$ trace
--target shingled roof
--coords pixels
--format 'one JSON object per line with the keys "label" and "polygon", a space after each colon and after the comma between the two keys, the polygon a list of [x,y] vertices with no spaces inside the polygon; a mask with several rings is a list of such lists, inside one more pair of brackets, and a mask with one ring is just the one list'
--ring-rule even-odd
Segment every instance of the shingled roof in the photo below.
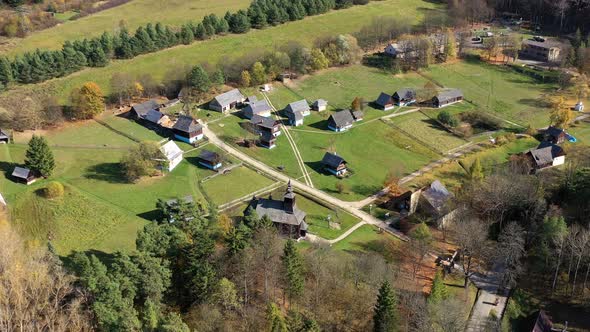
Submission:
{"label": "shingled roof", "polygon": [[532,154],[533,159],[538,166],[541,166],[553,163],[553,160],[558,157],[565,155],[564,151],[559,145],[553,144],[549,142],[543,142],[535,149],[530,150],[531,156]]}
{"label": "shingled roof", "polygon": [[308,104],[307,100],[303,99],[289,104],[286,108],[286,111],[289,112],[295,113],[296,112],[302,112],[302,113],[306,112],[310,110],[309,104]]}
{"label": "shingled roof", "polygon": [[332,114],[330,117],[335,125],[338,127],[344,127],[349,126],[353,124],[354,120],[353,116],[350,110],[343,110]]}
{"label": "shingled roof", "polygon": [[153,123],[158,124],[161,118],[165,115],[157,110],[153,109],[151,110],[149,110],[145,116],[143,118],[148,121]]}
{"label": "shingled roof", "polygon": [[200,159],[214,164],[219,162],[221,158],[221,157],[218,153],[208,150],[202,150],[199,155],[198,158]]}
{"label": "shingled roof", "polygon": [[284,201],[269,199],[257,198],[251,202],[251,205],[254,209],[259,217],[268,216],[271,221],[278,223],[298,226],[305,222],[306,213],[296,207],[292,214],[285,211]]}
{"label": "shingled roof", "polygon": [[322,164],[332,168],[336,168],[343,163],[347,163],[344,159],[336,154],[337,153],[326,152],[322,160]]}
{"label": "shingled roof", "polygon": [[250,103],[245,109],[244,107],[244,113],[251,116],[256,115],[270,111],[272,111],[272,109],[268,102],[265,100],[258,100],[260,101],[255,101]]}
{"label": "shingled roof", "polygon": [[244,99],[244,97],[241,92],[237,89],[234,89],[219,95],[214,98],[220,106],[225,107],[226,107],[238,101],[240,101]]}
{"label": "shingled roof", "polygon": [[383,107],[394,103],[393,102],[392,96],[383,92],[379,95],[379,96],[375,102],[378,105]]}
{"label": "shingled roof", "polygon": [[133,105],[132,108],[136,113],[138,117],[143,117],[147,115],[150,110],[155,110],[159,109],[160,105],[157,101],[152,99],[152,100],[147,101],[139,104]]}
{"label": "shingled roof", "polygon": [[14,168],[12,175],[14,177],[22,179],[28,179],[32,172],[28,168],[20,167],[19,168],[18,166]]}
{"label": "shingled roof", "polygon": [[174,141],[169,141],[162,146],[161,145],[160,150],[163,154],[167,160],[171,161],[175,159],[183,154],[183,152]]}
{"label": "shingled roof", "polygon": [[400,99],[407,100],[412,100],[416,98],[416,90],[411,88],[403,88],[398,90],[394,93],[393,97],[396,97]]}
{"label": "shingled roof", "polygon": [[260,127],[271,129],[277,125],[277,120],[274,119],[270,117],[265,117],[258,115],[254,115],[250,121],[251,123],[256,125]]}
{"label": "shingled roof", "polygon": [[455,196],[450,192],[449,192],[445,186],[439,181],[435,179],[428,188],[422,192],[422,195],[439,214],[444,214],[447,208],[449,200]]}
{"label": "shingled roof", "polygon": [[174,130],[177,130],[183,132],[190,133],[198,131],[202,129],[202,126],[198,123],[196,121],[193,117],[184,115],[181,115],[177,120],[174,126],[173,127]]}
{"label": "shingled roof", "polygon": [[454,99],[461,97],[463,97],[463,94],[461,90],[457,89],[444,89],[439,92],[435,98],[437,98],[439,102],[442,102]]}

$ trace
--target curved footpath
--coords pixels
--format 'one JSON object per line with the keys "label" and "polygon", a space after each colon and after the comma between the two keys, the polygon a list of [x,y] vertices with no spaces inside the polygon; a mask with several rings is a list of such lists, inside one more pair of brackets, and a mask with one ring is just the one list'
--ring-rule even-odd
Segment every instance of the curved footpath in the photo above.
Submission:
{"label": "curved footpath", "polygon": [[316,198],[339,208],[362,220],[336,239],[323,241],[316,237],[312,237],[322,242],[326,242],[330,244],[336,243],[349,235],[363,225],[368,224],[376,226],[390,233],[400,239],[404,241],[408,240],[407,236],[391,228],[384,222],[361,210],[352,205],[352,203],[342,201],[322,191],[307,185],[289,177],[284,174],[277,171],[265,164],[245,154],[219,139],[205,124],[203,127],[204,133],[208,138],[210,142],[241,161],[250,165],[258,170],[271,176],[278,180],[285,182],[291,181],[292,186],[301,191]]}

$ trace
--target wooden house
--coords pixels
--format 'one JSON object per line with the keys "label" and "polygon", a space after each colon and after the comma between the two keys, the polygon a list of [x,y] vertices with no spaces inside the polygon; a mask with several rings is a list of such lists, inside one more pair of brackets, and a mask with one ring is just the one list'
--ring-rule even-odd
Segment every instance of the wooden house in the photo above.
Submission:
{"label": "wooden house", "polygon": [[362,121],[364,117],[364,113],[361,111],[355,111],[351,113],[355,122],[357,122]]}
{"label": "wooden house", "polygon": [[166,171],[170,172],[178,166],[182,162],[183,158],[183,152],[174,141],[169,141],[161,146],[160,150],[163,155],[165,159],[165,165],[162,166],[162,170],[166,170]]}
{"label": "wooden house", "polygon": [[5,144],[9,143],[10,139],[10,135],[5,131],[6,130],[0,129],[0,144]]}
{"label": "wooden house", "polygon": [[244,117],[251,120],[253,116],[256,115],[264,117],[271,117],[272,108],[266,100],[259,100],[261,101],[256,100],[249,103],[243,110]]}
{"label": "wooden house", "polygon": [[153,110],[155,111],[159,110],[161,106],[156,100],[152,99],[142,103],[133,105],[130,111],[131,117],[137,120],[144,119],[148,113],[148,112]]}
{"label": "wooden house", "polygon": [[301,113],[304,117],[309,115],[311,114],[310,109],[310,107],[307,101],[308,100],[303,99],[296,102],[291,103],[285,108],[285,112],[287,116],[291,113],[295,113],[297,112]]}
{"label": "wooden house", "polygon": [[328,128],[333,131],[337,132],[341,132],[350,129],[355,121],[353,116],[350,110],[342,110],[331,115],[328,120]]}
{"label": "wooden house", "polygon": [[251,211],[255,211],[260,218],[267,217],[272,221],[274,225],[282,235],[297,239],[307,235],[308,226],[306,222],[306,213],[296,206],[296,195],[293,190],[290,181],[282,200],[274,200],[271,195],[268,199],[253,197],[243,215],[248,215]]}
{"label": "wooden house", "polygon": [[33,171],[27,168],[16,166],[13,171],[12,176],[17,182],[25,183],[23,184],[29,185],[33,183],[37,180],[37,177]]}
{"label": "wooden house", "polygon": [[339,177],[344,176],[348,172],[346,160],[336,154],[337,153],[326,152],[322,160],[322,163],[326,171]]}
{"label": "wooden house", "polygon": [[287,113],[287,116],[289,121],[289,125],[297,127],[298,126],[300,126],[304,124],[304,117],[302,113],[300,112],[289,112],[291,113]]}
{"label": "wooden house", "polygon": [[536,172],[544,169],[556,166],[563,165],[565,162],[565,151],[558,145],[554,144],[550,142],[542,142],[536,149],[532,149],[525,154],[528,158],[531,168],[532,172]]}
{"label": "wooden house", "polygon": [[328,103],[326,100],[322,99],[319,99],[315,101],[314,102],[312,105],[312,109],[319,112],[325,111],[327,109]]}
{"label": "wooden house", "polygon": [[202,127],[193,117],[189,116],[181,115],[177,120],[172,129],[174,134],[175,138],[181,141],[191,144],[203,138],[204,136]]}
{"label": "wooden house", "polygon": [[392,97],[395,104],[399,106],[405,106],[416,102],[416,90],[408,88],[404,88],[395,92]]}
{"label": "wooden house", "polygon": [[202,150],[198,157],[199,163],[202,166],[212,170],[216,170],[222,167],[222,160],[221,156],[217,153],[209,150]]}
{"label": "wooden house", "polygon": [[380,108],[384,110],[390,110],[394,108],[395,104],[395,103],[391,95],[382,92],[379,96],[375,101],[375,104]]}
{"label": "wooden house", "polygon": [[258,115],[254,115],[250,121],[255,133],[259,134],[259,142],[261,146],[271,149],[276,146],[276,138],[281,134],[280,129],[280,122],[270,117],[263,117]]}
{"label": "wooden house", "polygon": [[139,119],[141,120],[145,123],[153,126],[154,125],[159,126],[170,121],[169,117],[161,112],[157,110],[149,110],[146,115]]}
{"label": "wooden house", "polygon": [[432,99],[432,103],[434,107],[439,108],[445,107],[462,101],[464,97],[462,91],[458,89],[445,89],[437,93],[437,95]]}
{"label": "wooden house", "polygon": [[246,99],[238,89],[234,89],[217,96],[209,103],[209,108],[216,111],[224,113],[228,112],[232,109],[234,109],[240,106],[244,103]]}
{"label": "wooden house", "polygon": [[560,144],[566,141],[567,137],[567,133],[562,129],[553,126],[549,126],[543,133],[544,139],[544,141],[549,142],[553,144]]}

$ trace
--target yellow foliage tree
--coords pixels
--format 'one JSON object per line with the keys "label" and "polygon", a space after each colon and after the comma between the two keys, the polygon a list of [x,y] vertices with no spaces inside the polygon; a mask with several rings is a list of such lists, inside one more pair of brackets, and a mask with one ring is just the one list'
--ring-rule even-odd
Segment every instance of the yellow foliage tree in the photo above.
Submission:
{"label": "yellow foliage tree", "polygon": [[137,82],[134,82],[130,87],[129,95],[133,98],[138,98],[142,96],[144,92],[144,88],[141,83]]}
{"label": "yellow foliage tree", "polygon": [[570,109],[566,107],[565,99],[561,96],[555,96],[550,99],[550,101],[552,108],[550,115],[550,120],[552,125],[564,129],[566,129],[576,116]]}
{"label": "yellow foliage tree", "polygon": [[95,82],[87,82],[80,88],[72,91],[71,100],[75,116],[79,119],[90,119],[101,113],[105,108],[104,96],[100,87]]}

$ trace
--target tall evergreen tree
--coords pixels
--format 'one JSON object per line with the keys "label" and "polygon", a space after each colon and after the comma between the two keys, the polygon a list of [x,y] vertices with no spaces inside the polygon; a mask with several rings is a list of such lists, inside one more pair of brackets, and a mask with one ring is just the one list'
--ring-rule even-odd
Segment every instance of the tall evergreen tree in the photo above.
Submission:
{"label": "tall evergreen tree", "polygon": [[33,135],[28,144],[28,148],[25,155],[25,167],[26,167],[44,177],[49,177],[53,173],[55,166],[54,156],[45,137]]}
{"label": "tall evergreen tree", "polygon": [[191,28],[187,25],[183,25],[181,28],[180,34],[180,38],[183,44],[187,45],[191,44],[194,40],[194,34],[192,28]]}
{"label": "tall evergreen tree", "polygon": [[445,284],[443,280],[441,271],[437,271],[434,278],[432,287],[431,292],[428,298],[428,302],[432,304],[436,304],[444,300],[448,297],[448,291]]}
{"label": "tall evergreen tree", "polygon": [[226,19],[224,18],[220,18],[215,28],[217,34],[223,35],[229,32],[229,25]]}
{"label": "tall evergreen tree", "polygon": [[208,35],[206,30],[202,23],[199,23],[195,28],[194,35],[195,39],[202,40],[204,40],[208,38]]}
{"label": "tall evergreen tree", "polygon": [[288,240],[285,244],[282,259],[283,264],[286,274],[286,292],[288,293],[290,298],[300,296],[303,292],[305,279],[304,278],[305,272],[303,259],[296,248],[293,240]]}
{"label": "tall evergreen tree", "polygon": [[211,82],[208,73],[204,70],[202,66],[196,65],[189,73],[187,77],[187,82],[189,86],[193,88],[200,93],[204,93],[208,92],[211,87]]}
{"label": "tall evergreen tree", "polygon": [[287,326],[284,318],[278,306],[274,303],[269,303],[267,310],[267,314],[268,330],[270,332],[288,332]]}
{"label": "tall evergreen tree", "polygon": [[373,321],[374,325],[373,330],[375,332],[392,332],[397,330],[397,316],[396,305],[397,300],[393,290],[389,282],[388,281],[384,281],[379,291],[376,304],[374,308],[374,314]]}

